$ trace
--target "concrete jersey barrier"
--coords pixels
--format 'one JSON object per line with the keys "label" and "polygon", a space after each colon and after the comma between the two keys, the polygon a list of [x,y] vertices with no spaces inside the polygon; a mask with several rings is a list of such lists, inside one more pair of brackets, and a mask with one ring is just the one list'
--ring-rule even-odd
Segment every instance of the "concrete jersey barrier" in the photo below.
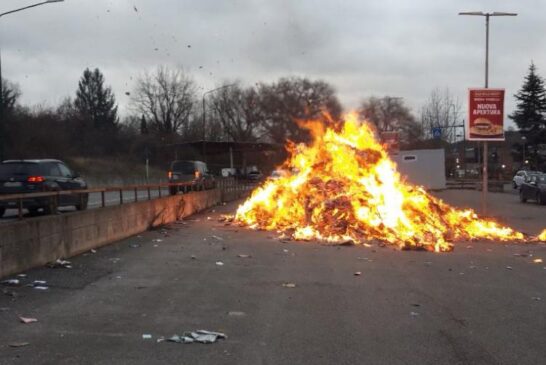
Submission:
{"label": "concrete jersey barrier", "polygon": [[220,190],[215,189],[207,191],[195,192],[126,204],[66,214],[47,216],[14,222],[9,224],[0,225],[0,278],[54,261],[59,258],[68,258],[90,250],[140,233],[154,227],[170,223],[220,203],[223,197]]}

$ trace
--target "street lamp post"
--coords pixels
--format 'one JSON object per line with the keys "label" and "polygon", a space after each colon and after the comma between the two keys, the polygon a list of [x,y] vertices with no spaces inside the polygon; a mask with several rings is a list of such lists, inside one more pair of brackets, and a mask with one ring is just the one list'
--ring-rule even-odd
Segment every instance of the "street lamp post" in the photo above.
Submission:
{"label": "street lamp post", "polygon": [[224,85],[220,87],[204,92],[202,98],[202,115],[203,135],[203,156],[206,163],[206,110],[205,97],[210,93],[236,85],[237,84],[227,84],[229,85]]}
{"label": "street lamp post", "polygon": [[[1,52],[0,54],[0,161],[4,160],[5,144],[5,129],[4,108],[4,104],[3,95],[4,97],[3,83],[1,65]],[[2,13],[0,13],[0,18],[6,15],[14,13],[36,7],[52,3],[62,2],[65,0],[48,0],[42,2],[23,7]]]}
{"label": "street lamp post", "polygon": [[[517,13],[497,12],[460,12],[459,15],[477,16],[481,16],[485,17],[486,22],[485,24],[486,28],[485,51],[485,88],[489,88],[489,21],[490,17],[495,16],[517,16]],[[483,177],[482,198],[482,213],[486,215],[487,207],[488,179],[488,142],[483,140],[483,168],[482,173]]]}
{"label": "street lamp post", "polygon": [[526,147],[525,142],[526,144],[526,137],[524,136],[522,136],[521,139],[523,143],[522,157],[522,161],[524,165],[525,163],[525,159]]}

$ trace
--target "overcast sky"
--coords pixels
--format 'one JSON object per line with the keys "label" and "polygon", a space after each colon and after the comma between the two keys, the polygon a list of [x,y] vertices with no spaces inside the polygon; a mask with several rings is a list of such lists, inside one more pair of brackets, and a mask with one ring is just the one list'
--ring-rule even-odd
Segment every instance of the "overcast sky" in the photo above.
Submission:
{"label": "overcast sky", "polygon": [[[79,78],[86,67],[99,67],[112,87],[123,112],[130,98],[124,94],[132,89],[139,75],[159,65],[179,66],[192,76],[202,92],[227,81],[238,80],[247,85],[262,81],[271,81],[283,76],[303,76],[327,81],[335,87],[342,103],[347,109],[354,108],[363,97],[386,95],[402,97],[416,114],[434,88],[449,88],[460,100],[465,111],[467,87],[482,87],[484,82],[485,18],[456,15],[460,11],[506,11],[519,13],[518,17],[499,17],[490,19],[490,87],[507,88],[506,108],[509,114],[515,105],[513,95],[520,87],[532,59],[540,74],[546,77],[546,0],[484,0],[480,1],[414,0],[347,1],[251,0],[67,0],[62,3],[49,4],[0,18],[0,40],[3,76],[21,86],[23,103],[55,106],[65,97],[74,95]],[[37,2],[32,0],[0,0],[0,13]]]}

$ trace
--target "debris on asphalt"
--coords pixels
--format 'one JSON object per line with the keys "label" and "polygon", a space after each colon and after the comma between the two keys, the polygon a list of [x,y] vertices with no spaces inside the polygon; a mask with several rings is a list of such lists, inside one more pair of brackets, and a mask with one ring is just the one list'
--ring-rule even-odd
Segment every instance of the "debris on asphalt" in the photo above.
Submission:
{"label": "debris on asphalt", "polygon": [[61,259],[57,259],[56,261],[48,263],[47,266],[47,267],[52,268],[64,268],[71,269],[72,267],[72,265],[70,261],[65,260]]}
{"label": "debris on asphalt", "polygon": [[42,280],[36,280],[31,283],[27,285],[30,286],[37,290],[46,290],[50,287],[47,286],[47,282]]}
{"label": "debris on asphalt", "polygon": [[92,249],[89,251],[93,254],[94,254],[98,251],[96,249]]}
{"label": "debris on asphalt", "polygon": [[420,307],[420,304],[416,303],[412,303],[411,306],[416,307]]}
{"label": "debris on asphalt", "polygon": [[418,316],[421,315],[417,312],[412,312],[414,311],[410,312],[410,315],[416,317],[414,316]]}
{"label": "debris on asphalt", "polygon": [[196,260],[197,259],[195,255],[191,255],[191,259],[194,260]]}
{"label": "debris on asphalt", "polygon": [[110,261],[115,264],[116,263],[120,261],[122,259],[118,258],[111,258]]}
{"label": "debris on asphalt", "polygon": [[296,286],[296,284],[294,283],[282,283],[282,286],[288,288],[295,288]]}
{"label": "debris on asphalt", "polygon": [[218,260],[215,264],[218,266],[222,266],[225,264],[223,262],[219,261]]}
{"label": "debris on asphalt", "polygon": [[13,342],[8,344],[10,345],[8,346],[15,348],[22,347],[26,346],[30,344],[29,342]]}
{"label": "debris on asphalt", "polygon": [[7,296],[11,296],[11,297],[15,298],[19,295],[15,292],[4,289],[2,289],[2,293]]}
{"label": "debris on asphalt", "polygon": [[134,248],[139,248],[140,246],[141,245],[137,243],[133,243],[129,245],[129,247]]}
{"label": "debris on asphalt", "polygon": [[224,333],[208,331],[204,330],[197,330],[199,331],[187,332],[183,333],[183,335],[174,335],[166,339],[166,341],[171,342],[188,344],[198,342],[196,343],[211,344],[217,342],[218,339],[226,339],[227,337]]}
{"label": "debris on asphalt", "polygon": [[211,237],[219,241],[223,241],[224,239],[222,237],[214,235],[211,236]]}
{"label": "debris on asphalt", "polygon": [[154,242],[158,243],[164,241],[161,239],[153,239],[152,242]]}
{"label": "debris on asphalt", "polygon": [[354,276],[360,276],[362,273],[359,271],[358,271],[354,273]]}
{"label": "debris on asphalt", "polygon": [[506,269],[508,270],[512,270],[514,269],[510,266],[506,266]]}
{"label": "debris on asphalt", "polygon": [[534,259],[533,262],[534,263],[543,263],[543,260],[540,258],[536,258],[538,259]]}
{"label": "debris on asphalt", "polygon": [[1,283],[6,286],[19,286],[21,284],[19,279],[8,279],[1,282]]}
{"label": "debris on asphalt", "polygon": [[428,261],[423,263],[425,264],[424,265],[428,266],[432,265],[432,262]]}
{"label": "debris on asphalt", "polygon": [[146,339],[152,339],[152,335],[150,334],[144,334],[142,335],[142,339],[148,340]]}
{"label": "debris on asphalt", "polygon": [[26,317],[19,316],[19,319],[22,323],[27,324],[33,323],[38,321],[36,318]]}
{"label": "debris on asphalt", "polygon": [[231,311],[227,313],[229,314],[227,315],[237,317],[241,317],[246,315],[246,313],[241,311]]}
{"label": "debris on asphalt", "polygon": [[290,251],[287,249],[283,249],[283,250],[284,253],[288,253]]}
{"label": "debris on asphalt", "polygon": [[536,301],[541,301],[541,297],[535,297],[537,296],[531,298]]}
{"label": "debris on asphalt", "polygon": [[251,258],[252,256],[248,254],[238,254],[237,257],[242,258]]}

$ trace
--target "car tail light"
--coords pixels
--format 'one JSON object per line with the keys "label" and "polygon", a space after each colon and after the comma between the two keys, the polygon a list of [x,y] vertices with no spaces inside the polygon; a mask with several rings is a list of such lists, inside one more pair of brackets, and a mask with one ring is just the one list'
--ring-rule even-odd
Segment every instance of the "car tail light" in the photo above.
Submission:
{"label": "car tail light", "polygon": [[198,178],[201,176],[201,175],[200,171],[195,171],[195,177]]}
{"label": "car tail light", "polygon": [[171,179],[172,179],[173,175],[173,172],[172,171],[168,171],[168,178]]}
{"label": "car tail light", "polygon": [[30,176],[27,178],[27,182],[34,183],[44,182],[45,180],[43,176]]}

